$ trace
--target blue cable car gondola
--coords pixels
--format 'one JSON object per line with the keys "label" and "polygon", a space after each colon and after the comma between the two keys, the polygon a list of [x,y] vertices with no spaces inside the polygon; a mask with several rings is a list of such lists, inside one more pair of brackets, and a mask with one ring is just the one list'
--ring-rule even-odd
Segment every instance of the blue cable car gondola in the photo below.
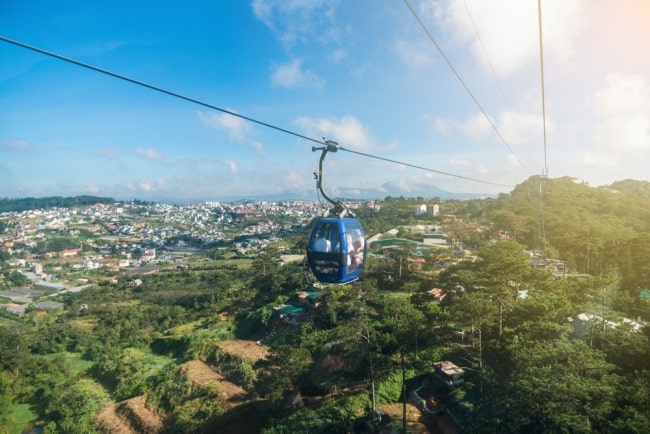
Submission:
{"label": "blue cable car gondola", "polygon": [[308,246],[307,257],[312,271],[318,280],[322,282],[344,284],[358,278],[362,270],[366,257],[367,252],[364,232],[358,220],[354,218],[321,217],[314,220]]}
{"label": "blue cable car gondola", "polygon": [[326,141],[326,148],[313,148],[314,151],[318,149],[323,151],[320,160],[319,171],[315,173],[317,181],[317,186],[324,198],[335,206],[328,211],[328,215],[316,218],[313,223],[307,249],[307,258],[312,272],[319,281],[327,283],[345,284],[357,279],[361,273],[367,254],[367,248],[365,240],[365,234],[360,223],[340,201],[334,201],[325,194],[322,187],[323,161],[328,151],[336,152],[339,145],[331,141]]}

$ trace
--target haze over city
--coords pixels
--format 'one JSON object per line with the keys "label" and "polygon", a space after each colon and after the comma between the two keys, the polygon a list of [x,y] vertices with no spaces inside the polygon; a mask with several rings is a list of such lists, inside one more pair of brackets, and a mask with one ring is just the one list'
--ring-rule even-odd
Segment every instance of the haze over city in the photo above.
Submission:
{"label": "haze over city", "polygon": [[[333,196],[437,195],[436,187],[450,193],[497,194],[548,168],[549,177],[572,176],[596,186],[627,178],[649,180],[646,164],[650,155],[650,59],[643,50],[650,44],[650,3],[644,0],[541,0],[544,82],[544,99],[542,93],[538,2],[534,0],[365,1],[283,1],[279,0],[168,2],[22,2],[11,0],[0,3],[0,197],[97,195],[125,199],[191,201],[254,197],[316,198],[314,173],[320,154],[312,152],[313,140],[332,139],[348,150],[405,163],[401,164],[344,151],[330,154],[326,160],[326,187]],[[10,43],[16,41],[224,109],[217,111]],[[293,135],[230,115],[225,110],[298,134]],[[542,121],[542,102],[546,110],[546,130]]]}

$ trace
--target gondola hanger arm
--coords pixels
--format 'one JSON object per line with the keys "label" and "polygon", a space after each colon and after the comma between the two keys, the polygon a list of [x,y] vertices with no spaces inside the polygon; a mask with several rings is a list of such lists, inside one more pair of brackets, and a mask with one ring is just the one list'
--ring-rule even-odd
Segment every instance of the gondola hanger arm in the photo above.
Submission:
{"label": "gondola hanger arm", "polygon": [[324,198],[334,206],[328,211],[328,212],[342,218],[349,214],[352,215],[351,211],[339,200],[334,200],[328,196],[323,187],[323,175],[324,177],[323,164],[324,160],[328,152],[337,152],[340,146],[337,142],[323,138],[325,146],[319,147],[315,146],[311,147],[313,152],[320,150],[321,154],[318,171],[314,172],[315,177],[318,189]]}

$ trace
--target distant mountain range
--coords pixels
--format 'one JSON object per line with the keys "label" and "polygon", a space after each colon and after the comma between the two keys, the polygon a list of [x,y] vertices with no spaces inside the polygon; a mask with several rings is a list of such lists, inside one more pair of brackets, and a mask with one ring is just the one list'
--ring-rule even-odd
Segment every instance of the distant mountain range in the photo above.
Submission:
{"label": "distant mountain range", "polygon": [[[402,196],[409,197],[422,197],[426,199],[437,197],[444,200],[462,200],[491,197],[495,197],[495,194],[460,193],[448,192],[430,184],[410,184],[408,192],[394,182],[386,182],[379,187],[362,189],[363,188],[339,188],[335,193],[327,191],[328,195],[337,199],[370,200],[379,200],[389,197],[398,197]],[[307,191],[287,190],[272,194],[249,195],[244,197],[238,196],[230,196],[213,199],[225,202],[236,202],[242,200],[263,201],[306,200],[317,200],[316,189]]]}
{"label": "distant mountain range", "polygon": [[[34,198],[0,198],[0,211],[18,211],[30,209],[46,208],[56,206],[67,208],[74,206],[91,205],[97,203],[131,202],[136,201],[144,204],[152,202],[175,204],[181,204],[200,203],[210,201],[230,202],[251,201],[279,201],[294,200],[313,201],[318,200],[316,188],[308,190],[287,190],[271,194],[265,193],[243,196],[231,196],[196,198],[167,198],[163,197],[142,199],[115,199],[106,197],[84,196],[65,197],[57,196]],[[433,185],[424,183],[410,184],[408,191],[396,183],[387,182],[378,187],[362,189],[363,188],[340,188],[334,192],[327,191],[328,195],[336,199],[365,200],[381,200],[387,197],[421,197],[426,199],[437,198],[444,200],[463,200],[490,197],[496,197],[492,194],[456,193],[445,191]]]}
{"label": "distant mountain range", "polygon": [[[281,201],[292,200],[315,201],[319,199],[315,188],[307,190],[286,190],[272,194],[264,193],[242,196],[236,196],[181,198],[167,198],[163,197],[142,199],[115,199],[108,197],[87,196],[89,195],[65,197],[60,196],[15,198],[0,198],[0,212],[56,207],[68,207],[91,205],[98,203],[111,204],[117,202],[148,204],[156,202],[174,204],[193,204],[211,201],[227,202],[258,201]],[[372,188],[340,188],[334,192],[326,191],[333,199],[366,200],[381,200],[387,197],[402,197],[415,198],[420,197],[426,200],[437,198],[444,200],[463,200],[496,197],[498,195],[487,193],[459,193],[449,192],[427,183],[410,183],[407,191],[403,186],[393,182],[387,182],[378,187]],[[620,192],[626,192],[645,199],[650,199],[650,182],[627,179],[600,188]],[[514,194],[531,180],[538,183],[538,177],[533,177],[518,186],[509,194]],[[557,178],[577,184],[586,185],[571,177]]]}
{"label": "distant mountain range", "polygon": [[341,197],[352,198],[383,199],[388,196],[395,197],[403,196],[408,197],[416,197],[431,198],[438,197],[442,199],[453,199],[457,200],[483,198],[488,197],[495,197],[495,195],[486,193],[461,193],[449,192],[427,183],[409,184],[409,189],[407,190],[393,182],[386,182],[377,188],[365,189],[341,189]]}

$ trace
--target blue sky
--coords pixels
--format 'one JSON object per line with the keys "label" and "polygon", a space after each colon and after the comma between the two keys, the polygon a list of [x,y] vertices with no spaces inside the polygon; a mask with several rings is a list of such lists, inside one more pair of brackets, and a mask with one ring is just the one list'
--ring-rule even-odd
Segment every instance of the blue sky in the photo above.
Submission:
{"label": "blue sky", "polygon": [[[650,3],[645,0],[542,0],[547,151],[544,145],[537,0],[355,1],[282,0],[158,1],[5,1],[0,2],[0,35],[318,140],[325,136],[347,149],[435,170],[427,171],[343,151],[326,156],[325,188],[331,196],[363,194],[419,196],[434,186],[455,193],[497,193],[511,191],[513,186],[548,167],[549,177],[573,176],[595,186],[629,178],[649,180],[650,140]],[[282,195],[315,199],[314,171],[320,154],[311,151],[312,142],[41,54],[0,40],[0,197],[94,194],[122,199],[169,200],[182,202]]]}

